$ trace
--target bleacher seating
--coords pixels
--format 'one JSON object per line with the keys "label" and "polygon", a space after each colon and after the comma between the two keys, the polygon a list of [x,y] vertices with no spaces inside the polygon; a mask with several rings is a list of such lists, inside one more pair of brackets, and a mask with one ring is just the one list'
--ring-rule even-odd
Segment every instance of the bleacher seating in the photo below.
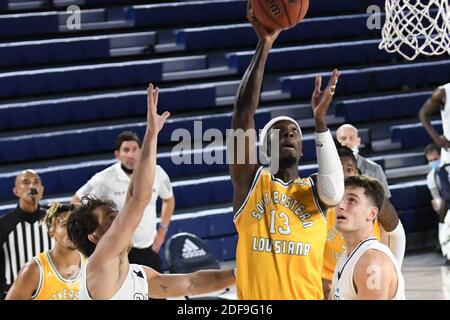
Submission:
{"label": "bleacher seating", "polygon": [[0,97],[28,96],[35,94],[66,92],[77,90],[100,89],[107,87],[114,87],[134,85],[140,84],[144,85],[150,81],[158,82],[162,79],[162,61],[142,61],[140,62],[127,62],[80,66],[67,67],[25,71],[12,72],[0,74]]}
{"label": "bleacher seating", "polygon": [[12,14],[0,15],[0,37],[6,37],[42,34],[54,34],[58,32],[58,12],[38,12],[36,13],[30,13]]}
{"label": "bleacher seating", "polygon": [[433,229],[437,223],[437,215],[430,212],[429,208],[431,201],[431,196],[427,188],[426,182],[423,181],[418,183],[407,183],[393,186],[390,189],[392,196],[391,200],[398,213],[404,227],[406,233],[418,232]]}
{"label": "bleacher seating", "polygon": [[[142,136],[145,132],[146,122],[140,122],[120,125],[113,125],[102,127],[68,130],[56,132],[50,132],[4,138],[0,138],[0,160],[5,163],[19,161],[23,161],[30,158],[37,159],[48,159],[54,157],[72,156],[86,154],[91,154],[97,152],[105,152],[113,150],[115,142],[115,138],[123,131],[134,131]],[[181,128],[189,131],[192,137],[194,134],[194,121],[172,121],[167,123],[167,130],[160,134],[159,141],[162,144],[172,142],[172,133],[168,129],[175,130]],[[219,130],[224,134],[227,127],[231,122],[231,117],[222,117],[224,121],[214,121],[214,118],[203,121],[203,130],[208,130],[209,127]],[[315,157],[315,145],[314,138],[311,136],[303,138],[303,144],[304,160],[313,160]],[[175,136],[176,141],[174,143],[182,142],[182,136]],[[259,120],[264,118],[264,114],[260,114]],[[45,148],[51,144],[52,148]],[[256,129],[262,129],[263,125]],[[214,126],[217,124],[221,126]]]}
{"label": "bleacher seating", "polygon": [[[322,17],[305,19],[302,23],[297,26],[282,33],[277,40],[277,44],[299,43],[305,41],[310,41],[327,40],[359,36],[373,36],[376,32],[367,28],[368,13],[358,15],[350,15],[334,17]],[[220,49],[230,47],[239,47],[252,45],[257,41],[257,37],[253,29],[249,23],[244,23],[240,24],[230,24],[224,25],[179,29],[175,31],[177,44],[184,46],[185,50]]]}
{"label": "bleacher seating", "polygon": [[[247,1],[243,0],[215,0],[211,1],[192,1],[169,3],[160,4],[138,5],[133,6],[129,13],[129,17],[134,20],[137,26],[165,26],[214,23],[226,21],[240,20],[244,20],[246,13]],[[325,1],[312,2],[309,11],[309,15],[314,15],[330,13],[342,13],[350,11],[362,13],[366,10],[369,5],[383,4],[381,0],[371,1],[349,0],[342,4],[333,4],[323,2]]]}
{"label": "bleacher seating", "polygon": [[[77,96],[73,97],[21,102],[5,104],[0,104],[0,130],[28,127],[40,125],[49,125],[109,119],[120,119],[138,116],[145,116],[147,94],[145,90],[129,91],[115,93]],[[200,86],[168,88],[161,89],[159,100],[164,109],[173,112],[184,110],[203,109],[214,105],[216,96],[215,88],[211,86]]]}
{"label": "bleacher seating", "polygon": [[[341,71],[341,76],[339,84],[339,94],[349,94],[373,93],[390,89],[400,89],[407,84],[411,86],[419,86],[425,83],[432,85],[436,85],[448,82],[448,74],[442,71],[450,67],[450,63],[447,59],[443,61],[437,61],[376,67],[371,67],[359,69],[345,69]],[[313,90],[315,73],[305,75],[282,77],[283,87],[283,91],[288,92],[295,98],[307,98]]]}
{"label": "bleacher seating", "polygon": [[158,4],[140,5],[133,6],[129,11],[129,17],[135,21],[136,26],[156,26],[160,27],[174,25],[189,24],[193,23],[198,24],[225,21],[241,20],[245,17],[247,4],[246,1],[238,0],[215,0],[207,2],[197,1],[179,2]]}
{"label": "bleacher seating", "polygon": [[[306,69],[312,66],[317,67],[331,66],[340,64],[342,67],[348,65],[363,64],[387,62],[395,56],[384,51],[378,50],[379,40],[370,40],[366,41],[357,41],[338,43],[293,47],[277,49],[272,49],[271,53],[268,59],[266,67],[266,71],[289,71]],[[236,69],[240,72],[244,72],[251,60],[254,52],[243,52],[241,53],[233,53],[228,55],[229,67]]]}
{"label": "bleacher seating", "polygon": [[21,66],[37,64],[41,63],[58,62],[95,59],[108,57],[109,53],[109,46],[108,39],[77,38],[73,39],[55,41],[53,40],[45,41],[34,41],[0,45],[0,66]]}
{"label": "bleacher seating", "polygon": [[[423,146],[433,142],[423,127],[420,123],[413,123],[411,124],[397,125],[391,127],[392,137],[392,141],[397,141],[401,143],[402,148],[411,148]],[[431,121],[433,126],[439,134],[442,134],[442,123],[439,119],[435,121]]]}
{"label": "bleacher seating", "polygon": [[47,63],[81,61],[86,61],[98,59],[106,59],[111,56],[111,52],[125,46],[132,47],[142,46],[143,47],[149,47],[155,44],[156,40],[156,32],[145,32],[141,33],[134,33],[111,35],[68,38],[45,40],[16,42],[0,44],[0,66],[4,67],[13,66],[29,66]]}
{"label": "bleacher seating", "polygon": [[357,99],[342,100],[336,103],[336,115],[345,117],[345,122],[351,123],[398,118],[416,116],[423,103],[431,94],[431,92],[426,92],[412,93]]}

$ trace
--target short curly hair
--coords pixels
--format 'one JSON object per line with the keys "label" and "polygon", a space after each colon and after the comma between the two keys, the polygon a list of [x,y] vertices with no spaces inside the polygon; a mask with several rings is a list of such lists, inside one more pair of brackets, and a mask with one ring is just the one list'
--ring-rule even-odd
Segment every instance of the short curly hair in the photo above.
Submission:
{"label": "short curly hair", "polygon": [[385,197],[385,193],[384,189],[382,185],[378,180],[365,175],[358,175],[354,176],[350,176],[345,179],[345,187],[359,187],[364,189],[364,193],[367,197],[371,199],[375,207],[380,211],[384,202]]}
{"label": "short curly hair", "polygon": [[349,148],[345,146],[341,146],[337,147],[338,154],[340,158],[346,157],[350,158],[355,165],[357,165],[357,160],[352,150]]}
{"label": "short curly hair", "polygon": [[81,204],[77,206],[68,219],[67,224],[67,230],[69,239],[73,242],[78,251],[80,251],[84,256],[89,257],[95,250],[96,245],[88,239],[89,234],[92,234],[99,226],[98,217],[94,214],[94,210],[99,207],[105,206],[117,209],[116,205],[113,201],[105,199],[100,199],[92,195],[88,195],[81,199]]}
{"label": "short curly hair", "polygon": [[54,202],[50,204],[48,209],[46,211],[46,215],[40,220],[41,224],[45,224],[49,230],[53,228],[58,218],[60,218],[64,215],[67,219],[70,215],[75,209],[77,205]]}

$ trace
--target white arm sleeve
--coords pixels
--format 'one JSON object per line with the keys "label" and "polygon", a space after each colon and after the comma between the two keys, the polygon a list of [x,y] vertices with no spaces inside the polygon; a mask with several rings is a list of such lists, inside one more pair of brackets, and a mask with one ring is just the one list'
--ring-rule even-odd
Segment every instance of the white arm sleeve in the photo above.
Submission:
{"label": "white arm sleeve", "polygon": [[317,186],[317,190],[320,200],[325,204],[329,206],[336,206],[341,200],[344,193],[344,177],[342,165],[334,142],[329,130],[322,133],[315,133],[316,141],[316,149],[318,165]]}
{"label": "white arm sleeve", "polygon": [[406,237],[404,229],[400,220],[397,226],[393,231],[387,232],[380,224],[381,236],[381,242],[389,247],[400,267],[402,266],[403,261],[405,253],[406,245]]}

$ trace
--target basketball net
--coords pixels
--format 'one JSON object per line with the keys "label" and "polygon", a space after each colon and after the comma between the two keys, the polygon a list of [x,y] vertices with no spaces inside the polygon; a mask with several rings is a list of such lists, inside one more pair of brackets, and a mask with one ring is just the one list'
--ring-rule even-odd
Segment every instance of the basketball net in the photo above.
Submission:
{"label": "basketball net", "polygon": [[386,20],[382,32],[382,41],[379,46],[380,49],[384,49],[391,53],[397,52],[408,60],[413,60],[421,54],[429,56],[440,55],[447,53],[450,55],[450,9],[449,0],[386,0]]}

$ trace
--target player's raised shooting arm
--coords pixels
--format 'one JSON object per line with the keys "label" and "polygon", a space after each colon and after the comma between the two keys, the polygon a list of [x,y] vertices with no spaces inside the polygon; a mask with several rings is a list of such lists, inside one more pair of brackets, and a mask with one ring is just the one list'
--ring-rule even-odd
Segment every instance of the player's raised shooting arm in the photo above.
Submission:
{"label": "player's raised shooting arm", "polygon": [[100,252],[104,255],[113,256],[117,256],[125,250],[129,245],[133,234],[142,219],[145,208],[151,200],[153,186],[156,173],[157,139],[159,133],[170,114],[166,111],[161,117],[156,113],[159,89],[154,90],[151,83],[148,90],[147,127],[142,146],[141,156],[134,172],[128,191],[128,200],[121,211],[117,216],[109,229],[101,239],[97,246],[94,255],[98,255]]}
{"label": "player's raised shooting arm", "polygon": [[334,95],[340,74],[338,70],[334,70],[331,75],[328,85],[322,92],[321,88],[322,80],[321,76],[317,76],[315,80],[315,89],[312,95],[311,101],[315,123],[316,150],[318,165],[318,174],[313,176],[315,181],[315,189],[318,196],[322,209],[333,207],[339,203],[344,193],[344,177],[343,170],[339,156],[334,141],[326,123],[326,115]]}
{"label": "player's raised shooting arm", "polygon": [[[243,194],[239,195],[237,201],[233,201],[238,208],[241,205],[249,189],[257,169],[256,143],[257,139],[255,128],[254,115],[258,105],[265,63],[267,58],[268,50],[259,43],[254,56],[254,57],[242,79],[237,93],[232,120],[233,135],[229,137],[228,147],[232,149],[227,153],[231,156],[230,173],[235,192],[235,194],[237,190]],[[239,139],[239,136],[246,138]]]}
{"label": "player's raised shooting arm", "polygon": [[441,147],[446,148],[450,148],[450,142],[446,139],[438,134],[431,123],[431,116],[438,111],[440,106],[444,103],[445,97],[445,89],[436,89],[431,96],[425,103],[421,108],[419,112],[419,118],[422,124],[428,133],[435,143]]}
{"label": "player's raised shooting arm", "polygon": [[187,274],[160,274],[155,271],[145,267],[149,286],[148,290],[151,298],[167,298],[174,297],[199,295],[221,290],[229,287],[235,283],[234,270],[205,270]]}
{"label": "player's raised shooting arm", "polygon": [[[250,7],[249,6],[247,17],[258,35],[259,41],[253,58],[242,79],[236,96],[232,121],[232,128],[235,134],[231,136],[228,143],[230,159],[231,163],[230,168],[231,179],[234,187],[233,205],[235,209],[242,204],[247,194],[258,167],[256,153],[256,136],[254,116],[259,103],[262,84],[266,61],[270,50],[280,31],[275,31],[269,32],[262,27],[260,23],[256,20]],[[239,142],[237,136],[241,132],[245,139]]]}

